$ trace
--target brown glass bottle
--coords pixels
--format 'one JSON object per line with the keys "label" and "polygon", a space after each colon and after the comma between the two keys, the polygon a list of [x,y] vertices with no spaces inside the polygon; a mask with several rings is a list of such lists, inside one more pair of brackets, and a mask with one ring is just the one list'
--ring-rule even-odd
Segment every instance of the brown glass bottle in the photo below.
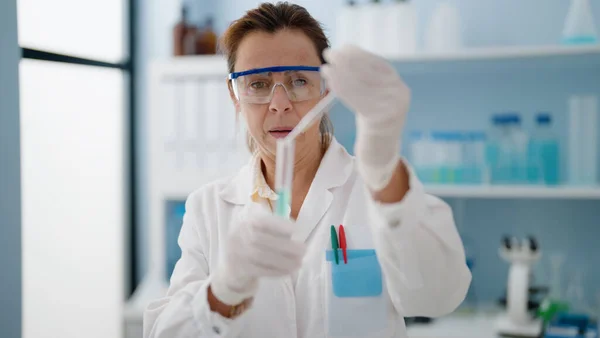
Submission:
{"label": "brown glass bottle", "polygon": [[217,44],[217,36],[213,29],[213,21],[212,17],[208,17],[206,21],[204,26],[201,32],[198,36],[196,46],[196,50],[197,54],[201,54],[205,55],[210,54],[216,54]]}
{"label": "brown glass bottle", "polygon": [[186,6],[182,6],[181,13],[181,17],[179,21],[173,28],[173,56],[180,56],[185,55],[185,44],[186,36],[188,32],[187,13],[188,11]]}

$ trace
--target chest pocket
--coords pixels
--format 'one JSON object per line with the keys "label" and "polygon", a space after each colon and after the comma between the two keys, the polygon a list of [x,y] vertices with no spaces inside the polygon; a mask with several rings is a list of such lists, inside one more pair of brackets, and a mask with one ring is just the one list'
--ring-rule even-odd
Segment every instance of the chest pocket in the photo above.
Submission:
{"label": "chest pocket", "polygon": [[325,251],[324,278],[324,301],[325,311],[327,315],[326,326],[327,337],[335,338],[350,337],[389,337],[389,314],[390,302],[386,290],[385,283],[375,250],[368,249],[347,250],[347,264],[344,260],[342,250],[338,249],[338,262],[336,263],[334,251],[330,250]]}

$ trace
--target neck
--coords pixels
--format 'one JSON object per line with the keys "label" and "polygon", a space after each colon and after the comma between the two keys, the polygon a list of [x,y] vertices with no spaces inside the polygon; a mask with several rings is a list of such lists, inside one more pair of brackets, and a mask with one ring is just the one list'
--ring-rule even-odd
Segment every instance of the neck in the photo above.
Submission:
{"label": "neck", "polygon": [[[294,168],[292,190],[292,194],[296,199],[298,194],[305,194],[307,193],[319,167],[323,155],[320,143],[307,149],[299,150],[296,151],[294,162]],[[275,190],[275,175],[276,161],[274,157],[268,156],[261,154],[263,174],[267,183],[271,189]]]}

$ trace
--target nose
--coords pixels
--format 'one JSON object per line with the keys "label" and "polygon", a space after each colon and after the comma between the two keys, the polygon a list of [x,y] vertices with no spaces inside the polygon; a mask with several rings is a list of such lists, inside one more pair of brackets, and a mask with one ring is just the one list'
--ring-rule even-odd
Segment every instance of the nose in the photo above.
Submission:
{"label": "nose", "polygon": [[290,111],[292,109],[292,105],[287,92],[283,85],[277,84],[273,90],[273,94],[272,98],[270,102],[269,109],[270,112],[275,113],[279,112],[281,113]]}

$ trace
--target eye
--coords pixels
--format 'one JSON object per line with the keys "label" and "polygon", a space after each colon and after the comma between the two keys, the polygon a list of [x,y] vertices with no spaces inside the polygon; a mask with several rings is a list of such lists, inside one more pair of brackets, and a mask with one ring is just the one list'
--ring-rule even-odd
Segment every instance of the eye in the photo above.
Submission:
{"label": "eye", "polygon": [[265,82],[261,81],[255,81],[250,84],[250,87],[253,89],[263,89],[268,86],[267,85]]}
{"label": "eye", "polygon": [[293,85],[297,87],[301,87],[306,85],[307,83],[308,82],[304,79],[294,79],[293,81]]}

